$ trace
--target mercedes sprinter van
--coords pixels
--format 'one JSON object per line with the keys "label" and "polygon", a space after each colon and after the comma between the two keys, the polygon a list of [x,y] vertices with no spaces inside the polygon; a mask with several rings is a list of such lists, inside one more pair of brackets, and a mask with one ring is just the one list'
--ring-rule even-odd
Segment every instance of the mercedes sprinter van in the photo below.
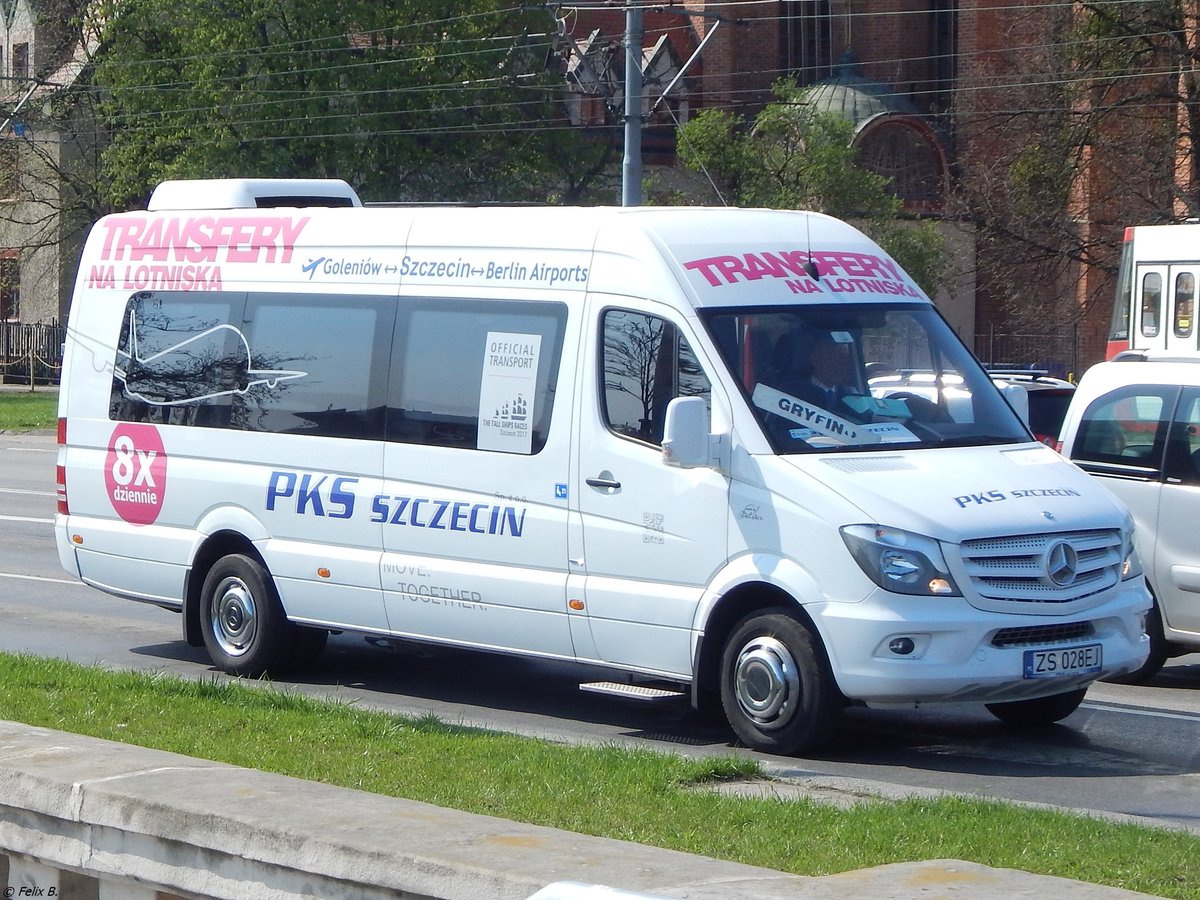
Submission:
{"label": "mercedes sprinter van", "polygon": [[182,613],[183,635],[229,674],[251,676],[303,664],[332,631],[595,664],[615,691],[657,686],[723,710],[740,742],[773,753],[802,753],[828,740],[844,705],[983,704],[1000,719],[1025,724],[1056,722],[1076,709],[1091,681],[1137,669],[1146,659],[1149,603],[1127,513],[1100,484],[1037,441],[920,288],[875,244],[850,225],[817,213],[742,209],[368,207],[342,182],[261,179],[163,183],[145,210],[111,215],[94,224],[82,255],[70,316],[61,392],[56,530],[62,565],[94,588]]}

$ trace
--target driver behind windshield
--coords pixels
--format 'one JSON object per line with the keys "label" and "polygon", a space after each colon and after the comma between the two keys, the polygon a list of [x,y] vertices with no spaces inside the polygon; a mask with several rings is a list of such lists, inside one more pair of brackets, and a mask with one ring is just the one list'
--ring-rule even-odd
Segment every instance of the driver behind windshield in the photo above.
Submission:
{"label": "driver behind windshield", "polygon": [[799,305],[770,308],[705,310],[706,324],[731,370],[737,373],[752,409],[777,453],[839,450],[870,450],[885,444],[932,446],[1013,443],[1030,439],[1026,431],[990,380],[937,311],[930,307],[899,302],[893,303]]}
{"label": "driver behind windshield", "polygon": [[793,330],[781,335],[776,342],[772,359],[772,371],[767,379],[772,386],[803,401],[828,409],[849,412],[845,404],[840,403],[846,396],[867,394],[861,387],[854,362],[852,337],[844,332],[821,332]]}

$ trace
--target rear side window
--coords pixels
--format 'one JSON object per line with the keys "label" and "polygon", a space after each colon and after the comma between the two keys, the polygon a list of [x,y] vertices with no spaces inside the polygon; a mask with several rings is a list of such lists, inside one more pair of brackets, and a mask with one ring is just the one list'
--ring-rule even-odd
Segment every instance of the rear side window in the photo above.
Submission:
{"label": "rear side window", "polygon": [[249,371],[255,364],[238,327],[244,308],[244,294],[195,295],[165,292],[139,292],[127,300],[115,360],[109,417],[120,421],[230,427],[234,394],[249,387]]}
{"label": "rear side window", "polygon": [[146,292],[133,295],[127,303],[115,362],[109,414],[114,420],[262,432],[391,441],[527,454],[537,453],[547,441],[567,312],[562,303],[434,299],[321,294]]}
{"label": "rear side window", "polygon": [[134,294],[127,303],[115,361],[110,413],[115,420],[223,428],[248,431],[382,439],[391,336],[396,304],[394,298],[271,294],[149,292]]}
{"label": "rear side window", "polygon": [[404,301],[397,323],[387,425],[389,441],[526,454],[537,454],[547,442],[567,314],[565,305],[553,302],[520,302],[444,299]]}
{"label": "rear side window", "polygon": [[1118,465],[1133,465],[1157,468],[1165,444],[1171,413],[1179,388],[1157,385],[1135,385],[1121,388],[1095,400],[1084,411],[1071,453],[1071,459]]}
{"label": "rear side window", "polygon": [[264,295],[249,295],[243,320],[244,335],[256,354],[258,372],[251,374],[260,387],[247,393],[234,408],[245,419],[234,426],[248,430],[282,433],[314,433],[327,436],[375,439],[381,437],[395,300],[341,296],[333,306],[327,297]]}

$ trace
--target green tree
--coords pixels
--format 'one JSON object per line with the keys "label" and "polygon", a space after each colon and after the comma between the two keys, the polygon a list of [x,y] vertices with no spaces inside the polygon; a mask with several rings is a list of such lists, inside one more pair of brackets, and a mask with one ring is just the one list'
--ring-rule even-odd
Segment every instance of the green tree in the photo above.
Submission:
{"label": "green tree", "polygon": [[492,0],[445,3],[432,0],[345,0],[333,4],[298,0],[213,0],[181,4],[172,0],[103,0],[98,17],[103,32],[92,78],[103,99],[100,109],[106,139],[101,174],[107,199],[114,208],[143,202],[152,186],[168,178],[236,176],[342,177],[371,200],[578,200],[610,149],[583,141],[564,118],[558,101],[561,80],[547,68],[550,46],[544,35],[548,18],[544,10],[523,11]]}
{"label": "green tree", "polygon": [[706,109],[681,127],[677,143],[677,156],[683,165],[704,174],[723,201],[734,205],[814,210],[852,221],[871,237],[877,240],[929,294],[935,293],[945,276],[944,241],[933,222],[902,222],[902,200],[889,190],[888,179],[857,165],[851,123],[836,115],[812,112],[804,106],[804,90],[780,81],[774,86],[775,101],[764,107],[749,127],[744,119],[719,109]]}

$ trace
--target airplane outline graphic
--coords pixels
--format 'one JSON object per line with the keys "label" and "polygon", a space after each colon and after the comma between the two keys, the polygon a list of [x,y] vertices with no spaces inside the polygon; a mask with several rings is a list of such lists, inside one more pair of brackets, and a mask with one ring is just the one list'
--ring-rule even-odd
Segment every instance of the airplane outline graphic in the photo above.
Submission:
{"label": "airplane outline graphic", "polygon": [[254,369],[251,365],[253,359],[247,338],[241,330],[231,324],[220,324],[190,337],[174,345],[143,358],[139,354],[136,310],[129,309],[129,324],[128,350],[117,349],[118,354],[141,366],[149,366],[155,361],[169,354],[175,353],[220,331],[231,331],[237,336],[243,347],[247,364],[245,386],[222,390],[176,400],[159,400],[150,398],[130,387],[127,379],[130,366],[114,368],[114,374],[123,384],[124,392],[128,397],[139,400],[153,406],[178,406],[231,395],[246,395],[252,388],[263,385],[273,390],[280,382],[298,379],[309,375],[306,371],[288,370]]}

